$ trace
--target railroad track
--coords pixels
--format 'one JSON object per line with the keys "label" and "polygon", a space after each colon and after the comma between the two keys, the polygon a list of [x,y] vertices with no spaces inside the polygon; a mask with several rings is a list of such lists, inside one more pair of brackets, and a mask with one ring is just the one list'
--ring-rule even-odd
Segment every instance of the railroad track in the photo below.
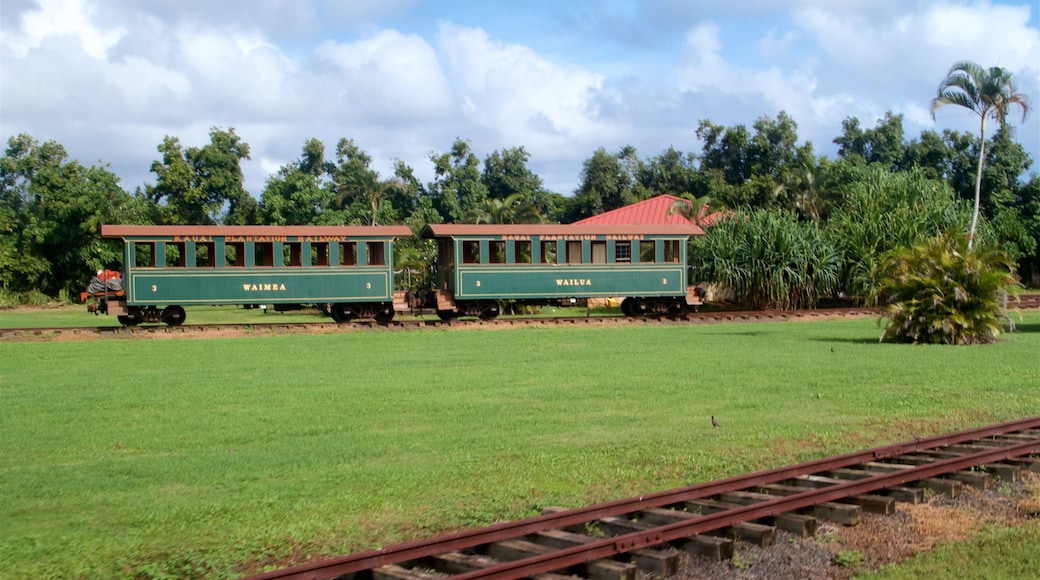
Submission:
{"label": "railroad track", "polygon": [[1024,469],[1040,472],[1040,416],[861,451],[771,470],[574,509],[548,508],[541,516],[464,531],[259,574],[250,580],[334,578],[338,577],[407,580],[430,580],[449,577],[453,580],[535,578],[551,580],[568,576],[630,580],[641,571],[665,577],[676,573],[681,551],[720,560],[733,556],[733,537],[767,546],[775,541],[777,528],[806,537],[814,535],[820,520],[854,526],[865,512],[893,514],[895,502],[919,503],[927,489],[956,496],[965,485],[990,488],[995,477],[1014,481]]}
{"label": "railroad track", "polygon": [[531,326],[589,326],[614,325],[695,324],[734,322],[775,321],[838,317],[857,317],[877,314],[877,309],[859,308],[791,311],[725,311],[687,314],[671,317],[581,316],[569,317],[505,317],[493,320],[459,319],[444,321],[437,319],[398,319],[384,325],[370,320],[359,320],[344,324],[338,324],[327,319],[314,322],[293,322],[187,325],[176,326],[158,325],[87,327],[44,327],[0,329],[0,338],[26,338],[60,336],[124,336],[139,337],[227,332],[281,333],[292,332],[346,332],[385,328],[392,330],[413,330],[437,328],[512,327]]}
{"label": "railroad track", "polygon": [[[760,322],[874,316],[880,315],[880,308],[824,308],[780,311],[774,310],[731,311],[727,310],[686,313],[678,316],[660,317],[591,316],[559,317],[505,317],[494,320],[462,319],[447,321],[436,319],[397,319],[384,326],[369,320],[356,321],[346,324],[338,324],[327,319],[314,322],[285,322],[167,326],[163,325],[84,327],[33,327],[0,329],[0,339],[18,339],[62,336],[67,337],[126,336],[139,337],[230,332],[278,333],[295,332],[345,332],[383,327],[393,330],[414,330],[432,328],[451,328],[513,326],[583,326],[637,324],[706,324],[728,322]],[[1021,310],[1040,309],[1040,294],[1022,295],[1015,307]]]}

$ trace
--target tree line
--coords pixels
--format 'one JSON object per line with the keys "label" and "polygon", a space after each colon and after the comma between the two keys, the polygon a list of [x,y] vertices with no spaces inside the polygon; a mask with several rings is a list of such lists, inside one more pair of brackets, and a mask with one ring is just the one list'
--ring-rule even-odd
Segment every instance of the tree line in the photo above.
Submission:
{"label": "tree line", "polygon": [[[751,125],[722,126],[702,119],[695,130],[702,147],[697,154],[671,148],[644,158],[631,146],[595,150],[582,164],[578,188],[569,197],[549,190],[528,166],[530,156],[523,146],[497,150],[480,160],[467,140],[458,137],[448,151],[429,154],[434,179],[421,183],[412,167],[397,159],[386,177],[372,168],[372,158],[352,139],[341,139],[330,156],[319,139],[305,140],[299,157],[269,176],[258,197],[245,190],[241,163],[249,159],[250,147],[233,129],[211,128],[207,145],[187,147],[170,135],[157,146],[159,156],[150,166],[156,182],[127,192],[107,165],[84,166],[55,141],[40,142],[26,133],[9,138],[0,165],[0,292],[6,300],[76,295],[96,269],[121,260],[121,248],[100,240],[100,224],[409,224],[415,231],[424,223],[568,223],[661,194],[671,194],[743,217],[694,244],[694,267],[758,296],[748,301],[764,305],[769,295],[789,306],[814,304],[813,295],[825,289],[866,297],[879,282],[871,278],[882,253],[969,222],[980,152],[985,156],[980,182],[979,240],[1004,249],[1027,279],[1040,271],[1040,178],[1020,179],[1034,163],[1003,122],[991,136],[928,130],[908,140],[901,115],[889,113],[869,128],[853,116],[843,121],[836,159],[816,154],[811,143],[799,143],[796,121],[783,111],[775,117],[761,117]],[[747,250],[782,266],[755,275],[801,279],[795,292],[779,280],[755,279],[730,260],[740,243],[758,245]],[[424,252],[405,243],[400,250],[421,261]]]}

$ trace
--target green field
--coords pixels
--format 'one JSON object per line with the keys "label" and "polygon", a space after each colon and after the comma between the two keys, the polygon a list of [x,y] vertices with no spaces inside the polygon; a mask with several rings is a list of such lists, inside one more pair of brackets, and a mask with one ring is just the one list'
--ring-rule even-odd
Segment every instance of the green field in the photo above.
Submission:
{"label": "green field", "polygon": [[[876,320],[591,328],[540,328],[386,331],[209,339],[131,340],[110,338],[77,342],[0,342],[0,577],[222,577],[313,556],[339,554],[499,520],[530,516],[549,505],[573,506],[698,482],[918,436],[1040,414],[1040,312],[1032,311],[999,344],[973,347],[879,345]],[[711,414],[723,425],[713,430]]]}

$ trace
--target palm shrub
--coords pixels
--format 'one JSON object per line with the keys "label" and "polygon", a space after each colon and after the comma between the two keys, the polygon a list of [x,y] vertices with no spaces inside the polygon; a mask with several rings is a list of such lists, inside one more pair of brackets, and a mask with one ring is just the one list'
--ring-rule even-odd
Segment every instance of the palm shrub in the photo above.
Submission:
{"label": "palm shrub", "polygon": [[888,319],[881,337],[882,342],[904,342],[930,344],[977,344],[994,342],[999,335],[1005,322],[1010,322],[1008,315],[1008,298],[1017,295],[1019,289],[1013,263],[1004,251],[985,248],[969,249],[969,235],[959,231],[951,230],[914,247],[895,250],[888,254],[879,269],[880,296],[885,306],[881,322]]}
{"label": "palm shrub", "polygon": [[815,307],[820,297],[834,292],[838,278],[840,255],[834,245],[825,238],[815,222],[800,222],[791,211],[758,209],[736,211],[724,217],[691,243],[691,261],[695,278],[699,281],[724,285],[733,289],[739,302],[751,309],[790,309]]}

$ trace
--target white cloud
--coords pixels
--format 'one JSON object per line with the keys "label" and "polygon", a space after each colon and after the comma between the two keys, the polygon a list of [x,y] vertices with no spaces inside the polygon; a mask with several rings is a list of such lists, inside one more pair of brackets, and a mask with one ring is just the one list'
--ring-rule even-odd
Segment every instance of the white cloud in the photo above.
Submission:
{"label": "white cloud", "polygon": [[[405,0],[374,3],[357,0],[256,0],[252,2],[197,0],[38,0],[37,4],[5,0],[0,43],[0,139],[26,131],[39,139],[55,139],[83,162],[110,161],[129,189],[153,179],[147,170],[164,135],[176,135],[186,147],[205,145],[210,127],[233,128],[251,147],[253,161],[243,163],[250,190],[258,196],[268,175],[298,156],[306,138],[321,138],[330,157],[339,138],[352,138],[373,157],[375,168],[388,173],[394,157],[404,160],[425,180],[431,179],[428,153],[447,150],[457,136],[470,140],[478,156],[499,148],[524,146],[531,155],[531,166],[551,188],[568,194],[575,188],[583,161],[601,146],[611,152],[628,143],[637,146],[641,156],[656,155],[671,145],[688,153],[700,150],[693,133],[700,118],[730,126],[786,110],[799,124],[799,135],[827,155],[845,117],[856,116],[868,126],[889,110],[904,114],[907,138],[935,126],[927,106],[949,65],[965,58],[1014,70],[1023,91],[1040,100],[1040,35],[1023,0],[942,0],[927,3],[898,0],[755,0],[733,3],[644,0],[635,7],[544,2],[525,7],[522,32],[509,28],[512,3],[454,5],[450,22],[439,4]],[[1036,117],[1017,136],[1040,162]],[[968,120],[944,112],[937,126],[971,130]],[[596,14],[601,7],[606,15],[593,22],[574,22],[575,15]],[[538,20],[552,21],[553,38],[544,38]]]}
{"label": "white cloud", "polygon": [[450,87],[433,49],[420,36],[403,34],[393,30],[383,30],[371,38],[351,43],[324,42],[315,49],[315,56],[331,66],[326,78],[327,86],[336,92],[326,96],[336,102],[346,118],[360,119],[368,115],[375,115],[371,122],[399,123],[420,121],[433,122],[439,117],[453,116],[453,100]]}
{"label": "white cloud", "polygon": [[541,57],[528,47],[495,42],[481,29],[441,23],[438,35],[438,46],[444,55],[449,72],[456,81],[456,88],[467,105],[467,120],[495,133],[502,146],[550,147],[603,134],[607,129],[596,122],[590,103],[595,93],[602,90],[602,76],[575,67],[557,64]]}
{"label": "white cloud", "polygon": [[4,44],[10,47],[17,55],[24,57],[31,50],[39,47],[50,38],[67,36],[74,38],[86,54],[95,59],[103,59],[109,49],[128,32],[118,27],[103,30],[89,22],[96,11],[83,0],[39,0],[39,8],[22,14],[20,31],[5,39]]}

